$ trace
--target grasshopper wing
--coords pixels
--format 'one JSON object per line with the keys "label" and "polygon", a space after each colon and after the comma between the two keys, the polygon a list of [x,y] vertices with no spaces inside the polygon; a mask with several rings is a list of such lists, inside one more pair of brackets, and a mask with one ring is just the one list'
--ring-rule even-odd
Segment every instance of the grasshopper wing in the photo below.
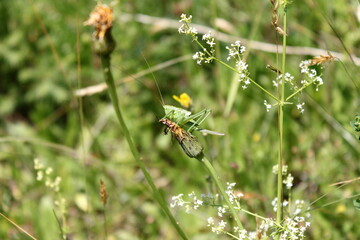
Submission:
{"label": "grasshopper wing", "polygon": [[195,158],[202,154],[203,148],[203,147],[196,137],[184,130],[183,135],[181,139],[179,138],[175,135],[176,138],[186,154],[191,158]]}

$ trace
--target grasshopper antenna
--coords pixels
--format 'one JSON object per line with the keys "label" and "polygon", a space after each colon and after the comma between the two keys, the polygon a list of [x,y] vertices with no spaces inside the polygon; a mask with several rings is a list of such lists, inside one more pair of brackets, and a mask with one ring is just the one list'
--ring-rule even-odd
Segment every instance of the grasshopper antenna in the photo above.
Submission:
{"label": "grasshopper antenna", "polygon": [[[158,82],[153,72],[151,70],[151,73],[155,82],[160,98],[162,105],[165,105],[161,92],[159,87]],[[150,66],[144,54],[142,53],[141,53],[149,69],[150,69]]]}

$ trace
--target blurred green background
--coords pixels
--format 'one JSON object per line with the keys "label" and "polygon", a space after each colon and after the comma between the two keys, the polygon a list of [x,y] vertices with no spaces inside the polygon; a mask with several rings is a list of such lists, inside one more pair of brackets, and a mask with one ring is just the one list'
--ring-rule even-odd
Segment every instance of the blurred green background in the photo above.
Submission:
{"label": "blurred green background", "polygon": [[[53,210],[62,217],[53,202],[61,196],[66,200],[66,223],[69,239],[106,239],[123,239],[179,239],[172,227],[159,209],[140,170],[136,165],[120,130],[106,90],[79,98],[74,94],[76,89],[103,83],[100,60],[91,50],[91,28],[82,25],[95,5],[95,1],[1,0],[0,5],[0,176],[1,186],[0,211],[39,239],[60,239],[59,228]],[[225,133],[224,137],[212,136],[198,137],[205,146],[205,153],[213,162],[224,182],[237,182],[236,189],[249,195],[244,204],[249,210],[268,217],[274,216],[271,203],[276,194],[276,180],[271,170],[277,161],[277,116],[276,107],[267,114],[263,101],[269,99],[251,84],[247,90],[238,89],[231,113],[224,115],[224,109],[234,76],[232,72],[215,63],[199,66],[190,57],[198,49],[190,38],[179,35],[172,21],[178,22],[181,13],[192,14],[194,23],[214,28],[233,36],[272,44],[276,44],[276,36],[271,23],[271,7],[269,1],[262,0],[244,1],[190,1],[144,1],[121,1],[114,8],[115,19],[113,33],[118,46],[112,56],[113,73],[118,84],[118,93],[127,124],[146,165],[166,199],[170,202],[171,196],[194,191],[199,194],[214,191],[205,169],[196,160],[187,158],[175,140],[163,135],[163,127],[157,122],[164,114],[154,77],[156,78],[165,104],[178,105],[171,97],[185,92],[192,97],[195,112],[207,108],[213,109],[212,115],[204,123],[206,128]],[[350,61],[344,47],[352,54],[360,57],[359,5],[357,1],[307,0],[293,2],[288,9],[289,46],[320,48],[344,54],[343,65],[338,61],[328,65],[323,74],[324,84],[317,93],[311,86],[300,97],[306,102],[304,115],[290,105],[285,109],[284,150],[286,162],[295,178],[292,199],[303,199],[310,203],[325,194],[330,193],[312,206],[321,208],[312,211],[311,228],[307,233],[307,239],[360,239],[360,212],[353,205],[351,196],[360,193],[359,182],[354,182],[337,190],[329,184],[358,177],[360,173],[359,154],[359,143],[349,124],[359,110],[359,68]],[[177,219],[191,239],[228,239],[208,231],[206,219],[215,213],[210,207],[189,215],[180,209],[172,209]],[[276,65],[276,54],[245,46],[249,49],[247,61],[252,78],[275,94],[272,82],[276,76],[264,67],[268,64]],[[60,194],[56,194],[37,181],[33,163],[35,157],[54,170],[54,176],[61,176]],[[29,239],[4,219],[1,218],[0,239]],[[287,69],[299,82],[302,78],[297,65],[313,55],[287,55]],[[106,207],[106,232],[104,225],[104,211],[99,195],[99,179],[105,182],[109,198]],[[143,76],[132,77],[139,72],[180,57],[184,57],[175,63]],[[225,42],[218,42],[218,57],[226,60]],[[245,226],[250,229],[256,229],[256,220],[244,215]],[[325,204],[341,200],[331,205],[321,207]],[[81,121],[80,110],[85,118]]]}

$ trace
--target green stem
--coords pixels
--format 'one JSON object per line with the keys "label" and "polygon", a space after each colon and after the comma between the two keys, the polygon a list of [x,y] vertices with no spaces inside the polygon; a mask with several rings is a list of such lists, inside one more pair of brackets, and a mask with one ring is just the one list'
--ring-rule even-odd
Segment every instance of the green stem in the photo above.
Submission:
{"label": "green stem", "polygon": [[287,97],[285,101],[287,102],[289,100],[303,90],[307,87],[311,85],[313,82],[313,80],[310,80],[312,81],[308,83],[303,86],[294,92],[294,93]]}
{"label": "green stem", "polygon": [[[282,203],[283,199],[283,177],[282,173],[283,159],[283,128],[284,116],[283,109],[284,105],[285,79],[285,74],[283,74],[282,78],[280,98],[282,102],[278,106],[278,117],[279,139],[279,144],[278,163],[278,167],[277,190],[277,213],[276,222],[279,226],[281,224],[283,217],[283,207]],[[284,25],[283,29],[285,33],[283,36],[283,44],[282,65],[282,72],[285,73],[286,67],[286,38],[287,26],[286,5],[284,11]],[[277,234],[277,239],[279,239],[281,235]]]}
{"label": "green stem", "polygon": [[101,55],[101,61],[104,75],[107,86],[108,84],[108,89],[111,99],[114,108],[122,131],[127,141],[131,151],[137,163],[140,167],[145,177],[153,192],[155,197],[162,209],[168,217],[178,233],[184,240],[188,239],[187,237],[171,213],[166,202],[155,185],[144,163],[140,157],[140,155],[137,149],[134,144],[129,131],[126,125],[121,112],[119,104],[119,100],[116,91],[116,89],[111,70],[110,65],[110,54]]}
{"label": "green stem", "polygon": [[230,210],[232,215],[241,231],[243,228],[243,226],[239,218],[238,214],[233,205],[230,201],[229,197],[225,191],[225,190],[222,184],[221,183],[220,178],[217,174],[215,170],[211,164],[206,157],[205,158],[203,154],[201,154],[199,158],[196,158],[203,163],[208,170],[211,176],[215,182],[219,190]]}

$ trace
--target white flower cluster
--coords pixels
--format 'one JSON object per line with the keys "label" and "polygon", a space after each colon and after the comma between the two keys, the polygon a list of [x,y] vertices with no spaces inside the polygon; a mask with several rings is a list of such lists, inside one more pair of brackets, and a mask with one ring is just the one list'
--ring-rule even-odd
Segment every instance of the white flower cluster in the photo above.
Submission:
{"label": "white flower cluster", "polygon": [[269,112],[272,107],[272,105],[267,103],[267,100],[264,100],[264,104],[267,112]]}
{"label": "white flower cluster", "polygon": [[[296,200],[294,206],[293,215],[298,215],[305,210],[305,201],[303,200]],[[307,217],[310,217],[310,214],[308,214]]]}
{"label": "white flower cluster", "polygon": [[[295,200],[294,204],[292,205],[291,206],[292,209],[288,210],[290,211],[290,215],[295,216],[297,216],[303,212],[305,212],[306,211],[305,206],[305,201],[303,200]],[[274,212],[278,211],[277,210],[277,203],[278,199],[276,198],[274,198],[271,204],[272,204]],[[285,207],[289,205],[289,202],[286,200],[285,199],[282,203],[282,206]],[[310,215],[308,212],[306,215],[309,219]]]}
{"label": "white flower cluster", "polygon": [[305,222],[305,218],[303,217],[296,216],[295,218],[285,218],[283,225],[284,229],[281,229],[281,231],[279,239],[282,240],[300,240],[305,238],[304,234],[307,228],[310,227],[310,222]]}
{"label": "white flower cluster", "polygon": [[293,182],[294,178],[291,174],[290,172],[285,179],[284,178],[283,182],[285,185],[287,189],[291,189],[293,185]]}
{"label": "white flower cluster", "polygon": [[220,220],[220,221],[216,223],[214,219],[215,218],[209,217],[207,221],[208,221],[208,227],[211,227],[211,231],[216,233],[217,234],[223,233],[226,232],[225,229],[227,223],[223,220]]}
{"label": "white flower cluster", "polygon": [[305,103],[303,101],[302,103],[298,103],[296,106],[298,110],[299,110],[301,114],[304,113],[304,109],[305,111],[304,107]]}
{"label": "white flower cluster", "polygon": [[246,89],[250,83],[250,81],[248,77],[249,76],[248,65],[247,63],[243,61],[242,57],[244,52],[246,51],[246,47],[242,45],[240,41],[237,41],[229,47],[227,45],[226,49],[228,49],[229,53],[227,59],[227,61],[234,59],[235,61],[236,68],[239,73],[239,80],[242,84],[242,89]]}
{"label": "white flower cluster", "polygon": [[196,28],[190,26],[191,20],[192,20],[192,16],[190,14],[187,18],[186,14],[182,14],[180,18],[182,18],[178,21],[184,23],[179,27],[178,32],[181,34],[189,35],[195,38],[197,38],[197,33],[198,33]]}
{"label": "white flower cluster", "polygon": [[205,63],[211,63],[214,59],[214,57],[215,49],[210,49],[210,51],[209,51],[205,48],[204,47],[203,51],[199,51],[194,54],[192,58],[194,60],[200,65],[204,62]]}
{"label": "white flower cluster", "polygon": [[[293,183],[294,177],[290,174],[292,173],[288,173],[288,167],[287,165],[283,165],[282,170],[282,175],[287,175],[285,179],[283,180],[283,184],[285,184],[287,189],[291,189],[293,185]],[[272,171],[273,173],[277,175],[279,171],[278,166],[278,164],[277,164],[273,166]]]}
{"label": "white flower cluster", "polygon": [[209,44],[209,50],[206,48],[202,46],[203,50],[204,51],[199,51],[194,54],[192,58],[197,62],[197,64],[201,65],[202,62],[206,63],[210,63],[214,60],[215,52],[215,40],[211,35],[211,31],[207,32],[209,33],[203,35],[202,38],[206,43],[208,46]]}
{"label": "white flower cluster", "polygon": [[[284,240],[299,240],[304,239],[305,235],[304,234],[307,228],[310,227],[310,222],[305,221],[305,217],[299,216],[299,214],[303,212],[305,203],[303,200],[296,200],[294,205],[294,209],[292,210],[292,214],[290,214],[294,217],[286,217],[283,222],[282,226],[277,228],[277,233],[281,235],[279,239]],[[277,200],[276,198],[271,202],[275,210],[276,208],[277,204]],[[283,201],[283,206],[287,206],[289,204],[287,201]],[[310,218],[310,214],[307,214],[306,218]]]}
{"label": "white flower cluster", "polygon": [[191,199],[190,201],[186,201],[183,199],[184,195],[185,194],[180,194],[172,197],[172,203],[169,205],[173,208],[177,207],[176,206],[185,208],[185,212],[189,214],[193,210],[198,210],[200,207],[204,205],[205,202],[208,206],[208,204],[213,202],[216,197],[219,195],[213,196],[210,194],[204,195],[206,194],[202,194],[200,198],[202,199],[199,199],[194,192],[192,192],[187,196]]}
{"label": "white flower cluster", "polygon": [[[273,207],[273,211],[276,212],[277,210],[277,206],[278,198],[274,198],[271,203],[271,204]],[[284,207],[288,206],[289,202],[286,200],[285,199],[282,203],[283,208]]]}
{"label": "white flower cluster", "polygon": [[46,186],[52,189],[56,192],[59,192],[60,188],[59,185],[60,187],[61,180],[62,180],[60,176],[56,176],[53,180],[50,176],[53,171],[53,170],[51,167],[45,168],[44,164],[40,162],[41,161],[37,158],[35,158],[34,161],[34,168],[36,171],[36,180],[38,181],[42,181],[44,178],[45,176],[45,186]]}
{"label": "white flower cluster", "polygon": [[202,40],[204,40],[206,43],[207,44],[211,47],[209,48],[214,48],[214,47],[216,43],[215,44],[215,40],[211,35],[211,31],[207,32],[209,33],[203,35]]}
{"label": "white flower cluster", "polygon": [[322,85],[323,85],[323,80],[321,77],[321,75],[318,76],[316,70],[312,68],[310,70],[309,66],[310,62],[309,60],[304,60],[306,61],[302,61],[299,66],[301,70],[301,73],[305,74],[310,79],[308,80],[301,80],[301,84],[305,87],[313,83],[316,87],[316,91],[318,91],[318,87]]}
{"label": "white flower cluster", "polygon": [[242,45],[241,46],[241,41],[237,41],[229,47],[227,45],[226,49],[228,49],[229,53],[227,59],[227,61],[230,61],[231,59],[235,59],[235,61],[243,59],[242,58],[242,54],[246,51],[246,47]]}
{"label": "white flower cluster", "polygon": [[[169,205],[173,208],[177,206],[184,208],[186,213],[190,213],[193,210],[198,210],[200,206],[217,206],[216,211],[217,209],[217,216],[208,218],[208,226],[211,227],[212,232],[219,234],[225,232],[226,223],[223,219],[228,212],[228,207],[220,205],[216,203],[219,199],[219,195],[205,194],[201,194],[200,198],[196,196],[195,192],[191,192],[188,196],[190,198],[189,202],[184,200],[184,194],[180,194],[176,196],[172,197],[172,203]],[[234,191],[235,183],[227,183],[226,193],[228,196],[230,201],[234,206],[238,206],[237,201],[244,195],[241,193],[235,193]]]}
{"label": "white flower cluster", "polygon": [[45,186],[46,186],[52,189],[56,192],[58,192],[60,189],[59,185],[60,185],[62,178],[60,176],[56,176],[54,180],[50,179],[52,178],[47,178],[45,182]]}
{"label": "white flower cluster", "polygon": [[67,212],[66,207],[66,201],[65,199],[61,197],[60,188],[60,184],[62,180],[61,176],[51,177],[51,175],[53,172],[53,168],[49,167],[45,167],[45,166],[38,158],[34,158],[34,168],[36,171],[36,180],[39,181],[43,181],[44,179],[44,183],[46,187],[51,189],[56,195],[54,202],[54,203],[56,207],[63,215]]}
{"label": "white flower cluster", "polygon": [[298,88],[294,82],[294,75],[293,77],[290,73],[286,72],[284,76],[281,74],[278,75],[276,79],[276,80],[271,81],[273,82],[273,86],[277,87],[282,84],[282,81],[284,77],[285,84],[288,83],[290,85],[291,89],[295,90],[299,89]]}
{"label": "white flower cluster", "polygon": [[188,35],[192,37],[193,41],[195,41],[201,46],[202,50],[197,52],[193,55],[193,59],[200,65],[204,62],[205,63],[210,63],[214,60],[215,50],[215,39],[211,36],[211,32],[206,33],[202,36],[202,40],[209,46],[209,49],[208,49],[201,45],[198,41],[198,35],[197,37],[198,32],[196,28],[195,28],[190,25],[191,23],[192,17],[191,15],[187,16],[185,15],[187,14],[182,14],[180,18],[179,22],[184,23],[179,27],[178,31],[181,35],[182,34]]}
{"label": "white flower cluster", "polygon": [[[192,200],[188,201],[183,200],[184,194],[180,194],[172,198],[171,208],[177,206],[184,207],[186,212],[188,213],[192,210],[198,210],[200,206],[217,206],[217,216],[207,218],[207,226],[211,228],[211,231],[217,234],[225,234],[235,239],[245,240],[274,239],[279,235],[281,240],[300,240],[304,239],[304,232],[310,225],[310,223],[305,221],[304,217],[299,215],[304,212],[305,202],[302,200],[296,200],[291,209],[289,210],[292,217],[286,217],[281,225],[278,225],[274,219],[270,218],[261,218],[262,222],[255,231],[248,231],[244,229],[240,229],[238,226],[234,226],[232,233],[227,229],[229,224],[226,221],[225,215],[228,211],[227,206],[220,206],[216,203],[219,199],[219,195],[214,196],[210,194],[202,194],[200,198],[193,192],[187,195]],[[237,193],[234,191],[235,183],[227,183],[226,194],[230,197],[230,202],[234,205],[235,209],[239,209],[239,199],[244,195],[241,193]],[[277,199],[275,198],[272,203],[275,212],[277,207]],[[284,207],[289,206],[289,202],[285,200],[281,203]],[[284,167],[283,175],[287,174],[287,166]],[[287,180],[288,182],[292,182],[292,180]],[[310,217],[309,213],[306,217]],[[287,178],[292,178],[291,175]]]}
{"label": "white flower cluster", "polygon": [[231,203],[235,203],[235,201],[236,201],[242,197],[245,196],[241,193],[236,193],[235,195],[234,188],[236,184],[237,183],[230,183],[228,182],[226,183],[227,187],[226,191],[225,191],[228,196]]}

